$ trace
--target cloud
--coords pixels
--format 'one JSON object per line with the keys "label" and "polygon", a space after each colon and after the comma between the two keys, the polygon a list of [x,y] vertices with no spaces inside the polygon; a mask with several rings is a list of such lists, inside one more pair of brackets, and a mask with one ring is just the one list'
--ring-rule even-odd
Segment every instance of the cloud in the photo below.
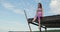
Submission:
{"label": "cloud", "polygon": [[13,9],[13,13],[14,12],[18,14],[24,14],[22,10],[20,9]]}
{"label": "cloud", "polygon": [[50,11],[48,11],[52,14],[60,14],[60,0],[51,0],[50,7]]}
{"label": "cloud", "polygon": [[[8,21],[2,21],[0,19],[1,23],[0,24],[1,25],[0,27],[0,30],[2,30],[2,31],[29,31],[28,26],[26,24],[24,24],[18,21],[10,21],[8,22]],[[24,28],[26,28],[24,29]],[[1,24],[2,24],[2,25]],[[1,32],[1,31],[0,31]]]}
{"label": "cloud", "polygon": [[15,7],[9,3],[1,3],[4,5],[2,6],[8,9],[13,9]]}
{"label": "cloud", "polygon": [[33,0],[38,3],[39,2],[41,2],[41,0]]}
{"label": "cloud", "polygon": [[2,6],[7,9],[8,9],[13,12],[19,14],[24,14],[22,10],[17,8],[15,8],[17,7],[8,2],[1,2]]}

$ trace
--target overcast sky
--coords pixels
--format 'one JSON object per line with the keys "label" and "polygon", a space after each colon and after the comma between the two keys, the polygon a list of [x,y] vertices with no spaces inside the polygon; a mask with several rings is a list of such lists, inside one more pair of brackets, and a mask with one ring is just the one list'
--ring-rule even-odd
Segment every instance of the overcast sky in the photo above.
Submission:
{"label": "overcast sky", "polygon": [[[60,14],[60,0],[0,0],[0,32],[4,32],[13,31],[29,31],[29,29],[27,23],[26,18],[24,14],[24,9],[26,11],[28,18],[33,18],[35,16],[36,12],[38,6],[37,6],[39,2],[42,3],[43,9],[43,14],[44,16],[48,16]],[[38,27],[31,24],[32,30],[36,30],[34,31],[38,30]],[[44,30],[44,29],[43,28],[43,30]]]}

